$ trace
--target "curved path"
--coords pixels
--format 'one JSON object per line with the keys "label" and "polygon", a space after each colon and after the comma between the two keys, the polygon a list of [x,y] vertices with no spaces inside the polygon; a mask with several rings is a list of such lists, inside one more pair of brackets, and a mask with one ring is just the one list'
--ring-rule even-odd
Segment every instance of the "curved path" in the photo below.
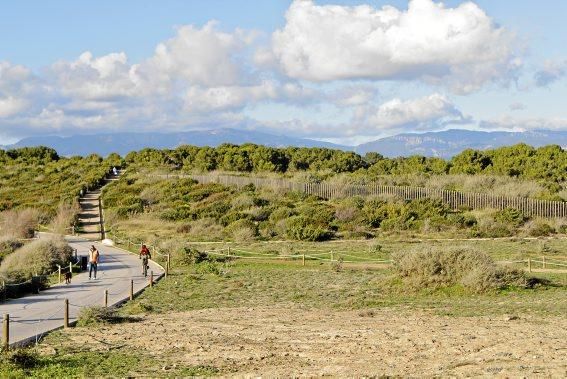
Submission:
{"label": "curved path", "polygon": [[[70,322],[76,321],[81,308],[88,306],[102,306],[104,301],[104,290],[108,289],[108,306],[119,304],[129,298],[130,288],[130,281],[134,279],[134,293],[139,292],[149,285],[149,278],[144,278],[141,272],[141,262],[136,255],[114,247],[107,246],[76,237],[66,237],[71,246],[77,249],[77,255],[88,255],[88,250],[91,244],[95,245],[100,253],[100,259],[99,268],[96,280],[89,280],[87,272],[74,274],[71,285],[61,284],[55,285],[37,295],[32,295],[22,298],[10,300],[0,305],[0,314],[10,314],[10,345],[19,345],[39,340],[45,333],[63,326],[64,308],[64,299],[68,298],[70,305],[69,310]],[[150,262],[150,268],[154,273],[154,281],[163,275],[163,269],[154,262]]]}

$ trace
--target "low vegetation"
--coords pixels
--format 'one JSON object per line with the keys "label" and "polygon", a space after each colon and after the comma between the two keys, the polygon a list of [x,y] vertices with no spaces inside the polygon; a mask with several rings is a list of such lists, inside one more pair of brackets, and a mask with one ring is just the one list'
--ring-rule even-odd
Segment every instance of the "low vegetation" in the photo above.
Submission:
{"label": "low vegetation", "polygon": [[18,282],[25,281],[36,275],[43,275],[48,274],[56,270],[58,264],[63,265],[67,264],[70,260],[73,254],[73,250],[62,238],[56,237],[52,237],[33,241],[16,250],[5,258],[0,265],[0,277],[9,282]]}
{"label": "low vegetation", "polygon": [[[435,289],[456,286],[461,286],[474,293],[480,293],[497,290],[501,290],[513,287],[528,287],[528,279],[522,270],[512,269],[496,265],[493,259],[486,254],[469,248],[452,248],[450,249],[431,249],[401,252],[397,252],[392,255],[393,265],[398,276],[403,279],[405,285],[418,290],[425,289]],[[530,280],[530,285],[534,284],[534,280]]]}
{"label": "low vegetation", "polygon": [[567,232],[567,220],[555,220],[531,219],[514,209],[494,210],[452,210],[440,200],[426,199],[407,201],[392,196],[372,197],[352,197],[343,199],[327,200],[297,192],[284,192],[268,188],[259,188],[249,185],[239,189],[218,184],[201,184],[191,179],[170,179],[148,176],[130,168],[124,178],[105,189],[104,196],[107,223],[115,235],[130,235],[139,231],[160,240],[174,238],[197,241],[223,241],[249,242],[256,240],[275,240],[322,241],[334,239],[364,239],[396,235],[454,237],[481,237],[546,236]]}

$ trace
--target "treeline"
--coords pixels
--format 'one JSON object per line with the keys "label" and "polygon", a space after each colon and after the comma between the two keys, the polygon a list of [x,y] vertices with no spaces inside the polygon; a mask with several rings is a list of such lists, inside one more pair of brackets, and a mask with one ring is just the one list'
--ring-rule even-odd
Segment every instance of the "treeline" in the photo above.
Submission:
{"label": "treeline", "polygon": [[536,148],[523,144],[483,151],[468,149],[448,160],[420,156],[402,157],[390,159],[373,152],[362,156],[353,152],[320,148],[301,148],[295,147],[275,148],[250,144],[239,145],[224,144],[214,148],[209,147],[181,146],[175,149],[158,150],[147,148],[137,152],[131,152],[126,157],[127,163],[142,163],[146,165],[167,165],[176,169],[208,171],[217,170],[244,172],[272,172],[281,173],[303,171],[328,171],[336,173],[357,172],[367,175],[391,175],[425,173],[436,174],[466,174],[470,175],[483,174],[500,175],[558,183],[567,181],[567,152],[557,145],[552,145]]}

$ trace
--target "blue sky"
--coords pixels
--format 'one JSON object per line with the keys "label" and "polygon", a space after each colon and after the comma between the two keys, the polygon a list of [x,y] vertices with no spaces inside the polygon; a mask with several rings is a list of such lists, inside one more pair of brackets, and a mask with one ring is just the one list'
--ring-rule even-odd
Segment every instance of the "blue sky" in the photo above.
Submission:
{"label": "blue sky", "polygon": [[189,130],[228,127],[257,130],[353,144],[403,132],[419,132],[455,128],[507,130],[548,129],[567,130],[567,110],[563,103],[567,95],[567,54],[564,49],[567,33],[563,19],[567,11],[567,1],[452,1],[417,0],[409,1],[301,0],[117,1],[90,2],[62,0],[46,2],[23,0],[0,4],[0,145],[31,135],[65,135],[117,131]]}

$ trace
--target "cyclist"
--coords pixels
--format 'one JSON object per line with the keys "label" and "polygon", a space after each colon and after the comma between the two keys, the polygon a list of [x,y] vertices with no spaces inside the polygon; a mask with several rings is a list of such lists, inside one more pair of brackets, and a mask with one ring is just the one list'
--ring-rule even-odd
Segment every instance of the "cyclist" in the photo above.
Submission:
{"label": "cyclist", "polygon": [[143,274],[145,278],[147,276],[148,264],[149,259],[151,259],[151,254],[149,250],[146,246],[147,245],[143,244],[140,251],[139,258],[143,260],[142,261]]}

